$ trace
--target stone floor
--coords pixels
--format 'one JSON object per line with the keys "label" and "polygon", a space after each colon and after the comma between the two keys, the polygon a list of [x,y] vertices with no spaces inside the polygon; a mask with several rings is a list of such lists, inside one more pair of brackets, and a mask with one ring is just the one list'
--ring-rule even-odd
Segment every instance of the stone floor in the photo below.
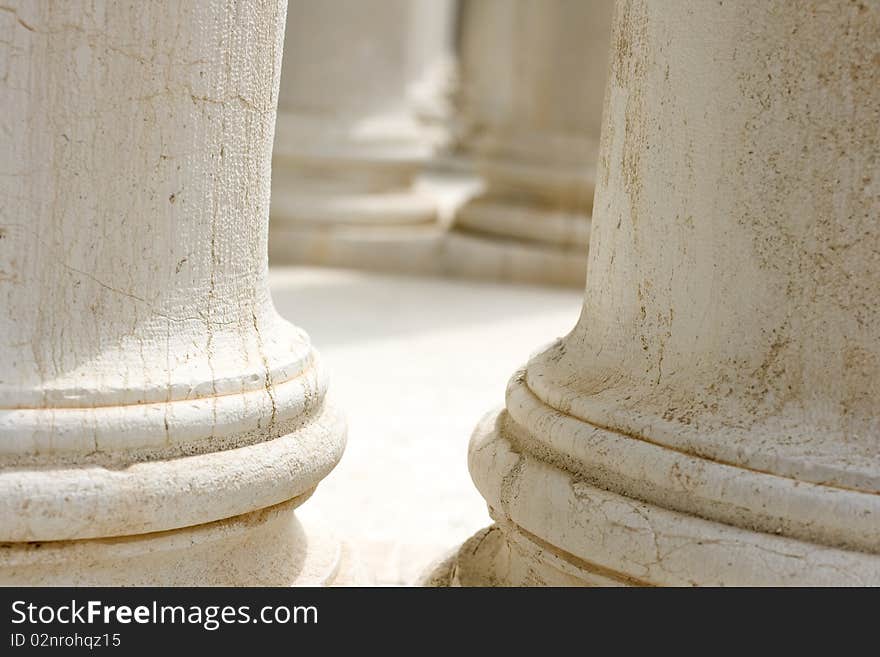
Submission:
{"label": "stone floor", "polygon": [[308,502],[353,545],[377,585],[410,584],[431,563],[489,522],[483,501],[471,483],[465,462],[469,434],[483,413],[502,404],[507,378],[534,350],[575,326],[582,298],[580,290],[481,283],[313,268],[272,268],[271,277],[272,294],[279,312],[308,331],[331,371],[331,390],[349,420],[349,443],[343,460]]}

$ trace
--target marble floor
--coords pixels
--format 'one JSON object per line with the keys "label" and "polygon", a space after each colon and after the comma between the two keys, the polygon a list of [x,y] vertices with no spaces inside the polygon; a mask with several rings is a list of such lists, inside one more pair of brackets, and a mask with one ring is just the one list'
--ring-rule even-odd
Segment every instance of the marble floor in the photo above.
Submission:
{"label": "marble floor", "polygon": [[482,414],[502,404],[507,379],[535,350],[574,327],[583,295],[576,289],[533,287],[314,268],[272,267],[270,277],[273,298],[280,313],[308,331],[331,371],[331,393],[347,415],[349,426],[348,448],[340,464],[306,505],[319,512],[354,549],[377,585],[410,585],[432,563],[489,522],[484,503],[470,481],[465,460],[470,433]]}

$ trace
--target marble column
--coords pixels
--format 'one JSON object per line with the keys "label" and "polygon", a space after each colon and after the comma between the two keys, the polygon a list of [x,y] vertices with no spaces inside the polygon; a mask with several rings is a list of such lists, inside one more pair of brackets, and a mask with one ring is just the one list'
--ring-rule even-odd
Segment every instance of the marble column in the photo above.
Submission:
{"label": "marble column", "polygon": [[452,45],[456,3],[451,0],[329,0],[325,2],[294,0],[290,1],[274,158],[270,256],[273,262],[309,263],[410,271],[436,259],[425,255],[436,250],[440,234],[437,199],[415,183],[421,168],[446,141],[446,114],[454,71]]}
{"label": "marble column", "polygon": [[303,520],[295,512],[341,457],[346,432],[341,417],[325,399],[326,375],[305,333],[276,314],[267,287],[267,237],[271,157],[286,5],[280,0],[125,3],[78,0],[62,3],[20,1],[0,13],[2,29],[0,115],[4,133],[0,190],[0,538],[0,583],[7,585],[260,585],[321,584],[340,580],[341,546],[315,519]]}
{"label": "marble column", "polygon": [[617,5],[583,316],[573,331],[535,356],[510,380],[505,408],[486,417],[473,435],[469,455],[470,472],[498,524],[474,537],[434,581],[467,584],[835,585],[880,585],[880,184],[880,5],[845,1],[669,3],[621,0]]}
{"label": "marble column", "polygon": [[611,28],[612,0],[464,0],[461,41],[461,88],[459,93],[458,148],[471,157],[486,186],[483,192],[457,210],[449,240],[450,269],[465,275],[530,282],[583,285]]}

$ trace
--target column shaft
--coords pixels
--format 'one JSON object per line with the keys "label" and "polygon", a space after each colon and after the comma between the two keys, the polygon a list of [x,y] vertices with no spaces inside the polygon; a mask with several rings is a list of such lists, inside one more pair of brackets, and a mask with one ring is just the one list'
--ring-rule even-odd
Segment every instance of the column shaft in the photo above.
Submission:
{"label": "column shaft", "polygon": [[481,542],[462,552],[451,576],[461,583],[554,583],[567,576],[575,581],[683,585],[811,585],[880,584],[880,307],[880,187],[878,170],[880,99],[880,6],[839,1],[784,4],[754,2],[682,4],[621,0],[617,6],[584,310],[575,330],[532,359],[509,383],[505,410],[487,418],[475,432],[470,449],[470,472],[499,523]]}
{"label": "column shaft", "polygon": [[305,333],[278,317],[268,296],[266,251],[271,155],[286,4],[272,0],[242,3],[214,1],[194,3],[19,2],[0,16],[11,41],[2,46],[5,73],[0,113],[6,126],[0,192],[0,294],[5,310],[0,317],[0,537],[0,583],[228,584],[316,582],[332,579],[339,550],[314,536],[306,551],[306,531],[292,512],[340,459],[345,426],[325,400],[326,377]]}

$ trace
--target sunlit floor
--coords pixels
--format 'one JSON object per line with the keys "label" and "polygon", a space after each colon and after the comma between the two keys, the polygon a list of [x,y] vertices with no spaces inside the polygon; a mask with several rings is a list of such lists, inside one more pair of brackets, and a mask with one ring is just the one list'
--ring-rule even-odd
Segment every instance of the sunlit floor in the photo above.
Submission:
{"label": "sunlit floor", "polygon": [[331,391],[349,420],[349,441],[344,459],[308,502],[351,545],[377,584],[410,584],[433,562],[489,522],[485,504],[469,479],[466,461],[467,444],[473,427],[484,413],[502,404],[508,377],[538,348],[574,327],[583,295],[577,290],[433,279],[311,268],[272,268],[272,292],[279,313],[307,330],[331,371]]}

